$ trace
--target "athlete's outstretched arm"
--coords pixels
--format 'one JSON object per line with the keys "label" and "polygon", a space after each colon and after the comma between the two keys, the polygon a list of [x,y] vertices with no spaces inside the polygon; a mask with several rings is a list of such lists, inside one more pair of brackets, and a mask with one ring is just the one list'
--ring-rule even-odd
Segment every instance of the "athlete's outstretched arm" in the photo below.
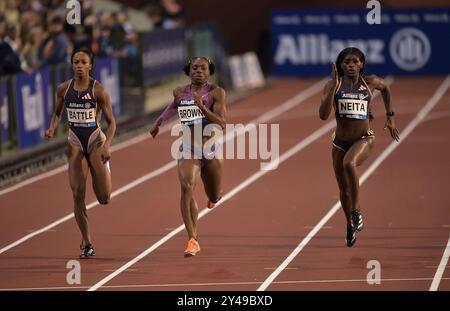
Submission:
{"label": "athlete's outstretched arm", "polygon": [[207,119],[212,123],[218,124],[223,130],[226,125],[226,106],[225,102],[226,94],[224,89],[220,87],[216,87],[212,93],[212,97],[214,102],[213,111],[212,111],[205,106],[202,99],[198,93],[194,93],[194,98],[196,105],[200,108]]}
{"label": "athlete's outstretched arm", "polygon": [[336,65],[333,61],[332,66],[332,79],[328,81],[324,87],[323,92],[321,103],[319,111],[319,115],[322,120],[327,120],[331,112],[333,104],[334,96],[335,93],[337,89],[339,81],[339,79],[337,71]]}
{"label": "athlete's outstretched arm", "polygon": [[95,88],[96,99],[105,117],[107,124],[108,124],[106,136],[106,140],[104,144],[104,151],[102,154],[102,160],[106,163],[110,158],[110,154],[109,149],[110,145],[115,133],[116,129],[116,122],[113,114],[112,107],[109,95],[105,89],[100,83],[96,83]]}
{"label": "athlete's outstretched arm", "polygon": [[387,116],[385,126],[384,124],[384,129],[389,129],[391,137],[395,140],[399,142],[399,132],[395,125],[395,122],[393,112],[394,112],[393,107],[391,100],[391,94],[389,86],[385,84],[384,79],[374,76],[371,82],[375,89],[380,91],[381,93],[384,104],[386,111]]}
{"label": "athlete's outstretched arm", "polygon": [[48,139],[52,138],[54,135],[55,130],[59,127],[60,117],[64,107],[64,93],[68,86],[69,82],[65,82],[58,86],[57,91],[57,96],[56,101],[55,110],[52,116],[51,121],[49,128],[45,131],[45,137]]}

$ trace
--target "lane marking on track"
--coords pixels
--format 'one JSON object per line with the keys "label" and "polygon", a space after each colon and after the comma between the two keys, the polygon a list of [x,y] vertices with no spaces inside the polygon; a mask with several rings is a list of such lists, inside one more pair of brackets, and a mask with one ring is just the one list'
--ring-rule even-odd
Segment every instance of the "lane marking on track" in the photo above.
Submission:
{"label": "lane marking on track", "polygon": [[[191,287],[200,286],[228,286],[257,285],[261,282],[252,281],[247,282],[226,282],[204,283],[191,283],[145,284],[114,285],[106,285],[101,288],[108,289],[118,289],[116,290],[131,288],[149,288],[172,287],[180,287],[193,286]],[[315,284],[326,283],[350,283],[352,282],[367,283],[367,279],[332,279],[330,280],[302,280],[280,281],[273,282],[273,284]],[[81,290],[88,289],[88,286],[63,286],[59,287],[55,286],[53,287],[7,288],[2,288],[0,291],[20,291],[43,290]],[[380,279],[381,282],[406,282],[429,281],[433,278],[387,278],[385,279]],[[442,280],[450,280],[450,278],[442,278]]]}
{"label": "lane marking on track", "polygon": [[429,291],[437,291],[444,272],[448,262],[450,254],[450,237],[449,239],[445,249],[439,265],[434,277],[431,285]]}
{"label": "lane marking on track", "polygon": [[[264,113],[247,124],[255,124],[264,123],[278,116],[300,104],[310,97],[318,93],[323,87],[327,80],[328,79],[322,79],[276,107]],[[166,172],[175,167],[177,164],[176,160],[172,160],[161,167],[135,180],[116,190],[111,193],[111,199],[141,184]],[[21,244],[37,235],[45,232],[69,220],[74,217],[73,212],[55,221],[50,224],[27,235],[14,242],[7,245],[0,250],[0,254],[1,254]],[[96,201],[86,205],[87,210],[88,210],[100,204]],[[226,135],[228,140],[234,138],[232,135]],[[245,134],[244,130],[236,134],[241,135]]]}
{"label": "lane marking on track", "polygon": [[[450,86],[450,76],[447,76],[423,108],[418,112],[416,116],[406,127],[401,134],[401,138],[399,142],[392,142],[377,158],[364,173],[360,178],[360,185],[362,185],[368,178],[380,165],[409,135],[421,122],[429,113],[442,97]],[[318,232],[331,218],[339,209],[341,206],[338,200],[329,211],[300,243],[294,250],[279,266],[258,288],[257,291],[264,291],[274,280],[294,259],[305,247]]]}
{"label": "lane marking on track", "polygon": [[[270,171],[270,167],[276,167],[316,140],[335,127],[335,120],[332,120],[314,132],[291,148],[279,157],[279,159],[272,160],[266,167],[267,170],[257,172],[242,182],[226,194],[223,197],[215,207],[214,209],[216,209],[236,194]],[[184,225],[180,225],[179,227],[165,236],[133,259],[122,266],[113,273],[104,278],[87,290],[93,292],[135,264],[169,240],[184,229]],[[269,112],[262,116],[260,122],[265,122],[267,118],[272,118],[276,117],[273,113]],[[198,214],[198,220],[213,210],[204,209]],[[387,77],[387,84],[392,84],[393,78],[391,77]],[[327,81],[325,79],[321,81]],[[292,105],[293,103],[288,104]]]}
{"label": "lane marking on track", "polygon": [[[16,184],[10,187],[0,190],[0,196],[5,194],[16,190],[33,183],[41,180],[58,174],[67,171],[68,167],[68,163],[44,173],[34,176]],[[148,131],[145,132],[127,140],[116,144],[110,147],[110,151],[113,152],[126,148],[130,146],[141,142],[150,138]],[[298,94],[281,105],[286,107],[291,106],[292,109],[296,104],[292,105],[293,101],[299,100],[303,101],[304,95],[300,95],[306,91],[303,91]],[[158,136],[170,130],[179,121],[175,120],[161,127]],[[325,80],[321,80],[315,84],[325,83]],[[308,89],[314,89],[315,85],[311,85]]]}
{"label": "lane marking on track", "polygon": [[[204,209],[198,214],[198,219],[200,219],[223,204],[235,195],[269,172],[271,167],[276,167],[321,137],[335,127],[335,120],[329,122],[302,140],[279,157],[279,159],[274,159],[266,165],[267,170],[262,171],[258,171],[239,184],[223,196],[213,209]],[[185,228],[184,224],[178,227],[173,231],[169,233],[143,252],[122,266],[113,273],[104,278],[87,290],[89,291],[94,291],[108,282],[135,264],[169,240]]]}
{"label": "lane marking on track", "polygon": [[[33,183],[41,180],[58,174],[67,171],[68,167],[68,163],[44,173],[34,176],[18,183],[10,187],[4,189],[0,191],[0,196],[16,190]],[[149,138],[150,135],[146,132],[128,140],[118,143],[113,146],[111,146],[110,151],[113,152],[120,150],[132,145],[140,142]],[[161,134],[170,130],[172,126],[176,124],[176,120],[172,122],[167,124],[161,128],[160,134]]]}
{"label": "lane marking on track", "polygon": [[447,111],[442,111],[430,113],[426,119],[423,121],[433,121],[439,119],[446,118],[450,117],[450,110],[445,110]]}

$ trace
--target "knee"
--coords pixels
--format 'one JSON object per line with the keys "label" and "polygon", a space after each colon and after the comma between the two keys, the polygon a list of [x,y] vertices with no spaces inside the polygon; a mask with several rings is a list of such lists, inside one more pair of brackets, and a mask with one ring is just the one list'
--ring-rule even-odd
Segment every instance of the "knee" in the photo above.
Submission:
{"label": "knee", "polygon": [[194,190],[194,186],[195,186],[193,182],[185,181],[184,180],[181,184],[181,191],[182,195],[192,194]]}
{"label": "knee", "polygon": [[354,170],[356,166],[356,162],[353,160],[348,160],[344,159],[343,166],[344,170]]}

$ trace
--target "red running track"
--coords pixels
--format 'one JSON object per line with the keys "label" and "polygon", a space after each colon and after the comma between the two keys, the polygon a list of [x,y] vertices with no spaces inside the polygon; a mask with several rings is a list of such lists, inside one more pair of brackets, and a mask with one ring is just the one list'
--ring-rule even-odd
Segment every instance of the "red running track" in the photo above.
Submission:
{"label": "red running track", "polygon": [[[112,164],[114,197],[108,206],[97,206],[89,183],[86,201],[92,208],[89,212],[96,258],[81,261],[81,285],[67,285],[68,261],[77,259],[80,236],[73,218],[54,224],[71,213],[72,203],[66,172],[58,173],[0,195],[0,289],[121,290],[295,290],[430,290],[433,282],[441,290],[450,290],[450,273],[443,258],[450,235],[450,196],[448,190],[450,147],[450,92],[445,77],[395,78],[391,86],[401,141],[383,160],[392,140],[382,128],[384,124],[384,108],[379,97],[374,102],[376,140],[372,155],[359,170],[361,176],[367,174],[359,195],[366,226],[352,249],[345,246],[345,221],[340,209],[324,224],[316,226],[338,201],[338,191],[331,165],[331,135],[334,121],[321,121],[318,117],[322,80],[277,79],[267,87],[229,106],[228,122],[233,124],[255,122],[280,124],[280,164],[276,170],[262,172],[259,165],[266,160],[225,160],[224,202],[199,219],[199,235],[202,251],[193,258],[183,258],[186,239],[179,210],[179,186],[170,148],[174,139],[167,131],[154,140],[147,138],[112,153]],[[371,285],[367,283],[368,263],[375,259],[380,265],[381,283]],[[413,121],[434,95],[431,109],[419,123]],[[196,190],[197,201],[201,207],[206,199],[200,183]],[[382,162],[371,173],[367,173],[377,160]],[[412,130],[408,136],[401,136],[408,125]],[[292,253],[303,240],[301,251]],[[37,231],[49,225],[50,229],[41,233]],[[136,259],[144,250],[146,255]]]}

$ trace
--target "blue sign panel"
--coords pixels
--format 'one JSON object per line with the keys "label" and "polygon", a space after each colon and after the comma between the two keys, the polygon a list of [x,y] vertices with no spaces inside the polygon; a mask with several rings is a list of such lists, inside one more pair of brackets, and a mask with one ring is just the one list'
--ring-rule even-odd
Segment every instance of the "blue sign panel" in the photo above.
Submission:
{"label": "blue sign panel", "polygon": [[114,116],[118,117],[121,113],[121,98],[119,76],[118,62],[117,58],[96,58],[94,65],[94,76],[104,87],[108,93],[110,98]]}
{"label": "blue sign panel", "polygon": [[169,76],[181,73],[187,57],[185,29],[181,29],[159,30],[146,33],[143,37],[143,51],[142,55],[144,80],[146,84],[150,84]]}
{"label": "blue sign panel", "polygon": [[331,70],[330,62],[334,61],[340,51],[349,46],[357,47],[362,50],[366,57],[366,73],[370,73],[382,75],[393,74],[410,75],[431,74],[450,74],[450,62],[445,61],[450,53],[450,8],[412,9],[386,9],[381,6],[381,13],[380,24],[368,24],[367,19],[370,9],[338,9],[276,10],[272,12],[271,19],[272,49],[272,74],[280,76],[316,76],[330,74]]}
{"label": "blue sign panel", "polygon": [[9,138],[9,134],[8,129],[9,125],[8,112],[8,103],[7,88],[7,84],[6,80],[4,80],[0,79],[0,123],[2,135],[1,139],[1,143],[5,143],[8,142]]}
{"label": "blue sign panel", "polygon": [[51,84],[49,70],[43,69],[32,74],[22,73],[15,76],[16,121],[18,138],[18,144],[19,148],[26,148],[31,147],[41,142],[44,138],[45,129],[49,125],[52,112],[52,106],[50,98],[53,91]]}

